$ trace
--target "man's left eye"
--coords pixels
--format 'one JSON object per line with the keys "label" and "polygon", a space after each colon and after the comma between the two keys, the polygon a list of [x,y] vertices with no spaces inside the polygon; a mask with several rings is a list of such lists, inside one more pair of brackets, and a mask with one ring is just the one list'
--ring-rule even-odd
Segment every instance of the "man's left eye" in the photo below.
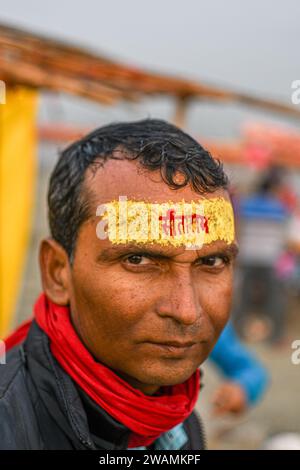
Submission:
{"label": "man's left eye", "polygon": [[224,257],[218,256],[209,256],[202,258],[202,259],[200,264],[203,265],[211,267],[218,268],[222,267],[227,264],[228,264],[228,259],[227,261]]}

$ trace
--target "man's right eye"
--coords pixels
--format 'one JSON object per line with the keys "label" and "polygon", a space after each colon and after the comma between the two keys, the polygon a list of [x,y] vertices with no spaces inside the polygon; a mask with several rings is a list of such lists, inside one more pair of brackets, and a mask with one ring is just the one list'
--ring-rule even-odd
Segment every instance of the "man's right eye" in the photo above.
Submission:
{"label": "man's right eye", "polygon": [[134,255],[130,255],[125,258],[124,261],[126,264],[135,265],[143,265],[151,263],[151,259],[150,261],[146,256],[137,254],[132,254]]}

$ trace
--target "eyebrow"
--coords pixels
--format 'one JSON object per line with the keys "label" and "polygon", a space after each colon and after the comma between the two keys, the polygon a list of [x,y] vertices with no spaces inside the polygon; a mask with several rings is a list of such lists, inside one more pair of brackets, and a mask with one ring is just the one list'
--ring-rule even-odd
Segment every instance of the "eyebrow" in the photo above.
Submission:
{"label": "eyebrow", "polygon": [[[166,258],[170,257],[171,250],[160,250],[159,248],[153,248],[148,245],[129,243],[131,244],[119,244],[105,249],[101,252],[97,258],[100,261],[106,261],[110,260],[113,256],[121,256],[129,252],[136,253],[140,253],[154,257],[161,258]],[[170,252],[168,256],[168,251]]]}
{"label": "eyebrow", "polygon": [[[234,242],[230,244],[224,244],[224,246],[222,247],[211,247],[210,249],[209,245],[204,245],[204,253],[199,256],[198,257],[194,262],[196,262],[201,259],[214,256],[225,256],[234,260],[238,255],[239,251],[238,245]],[[209,251],[205,252],[205,247],[207,246]]]}
{"label": "eyebrow", "polygon": [[[149,245],[137,244],[126,244],[122,245],[121,244],[104,249],[97,257],[97,261],[102,262],[111,261],[115,257],[120,257],[125,254],[130,253],[136,253],[158,259],[163,259],[167,260],[175,256],[174,251],[174,247],[169,249],[165,246],[164,250],[160,250],[159,248],[149,247]],[[237,257],[239,250],[238,246],[235,242],[228,245],[224,243],[224,247],[213,247],[206,254],[205,252],[194,261],[195,262],[200,259],[202,259],[211,256],[227,256],[233,259]],[[209,245],[204,245],[205,248],[206,246],[209,250]]]}

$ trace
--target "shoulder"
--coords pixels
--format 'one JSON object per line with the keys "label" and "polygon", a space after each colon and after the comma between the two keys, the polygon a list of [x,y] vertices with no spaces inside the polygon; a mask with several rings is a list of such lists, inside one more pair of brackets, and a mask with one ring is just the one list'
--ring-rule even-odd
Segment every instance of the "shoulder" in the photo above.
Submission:
{"label": "shoulder", "polygon": [[27,448],[27,437],[29,436],[28,429],[35,422],[34,417],[32,400],[33,398],[28,388],[26,377],[27,372],[23,355],[23,350],[22,346],[17,346],[7,353],[7,359],[5,364],[1,364],[0,385],[0,432],[1,436],[0,445],[0,449],[16,449]]}

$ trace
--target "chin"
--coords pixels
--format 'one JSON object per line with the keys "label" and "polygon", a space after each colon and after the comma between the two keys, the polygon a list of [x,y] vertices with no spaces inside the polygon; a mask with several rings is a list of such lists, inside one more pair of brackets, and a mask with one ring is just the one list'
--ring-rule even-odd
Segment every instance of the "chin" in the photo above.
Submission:
{"label": "chin", "polygon": [[153,365],[147,369],[140,371],[135,376],[139,381],[145,384],[151,385],[164,386],[170,386],[179,384],[185,382],[195,372],[199,365],[191,364],[177,364],[171,363],[167,365]]}

